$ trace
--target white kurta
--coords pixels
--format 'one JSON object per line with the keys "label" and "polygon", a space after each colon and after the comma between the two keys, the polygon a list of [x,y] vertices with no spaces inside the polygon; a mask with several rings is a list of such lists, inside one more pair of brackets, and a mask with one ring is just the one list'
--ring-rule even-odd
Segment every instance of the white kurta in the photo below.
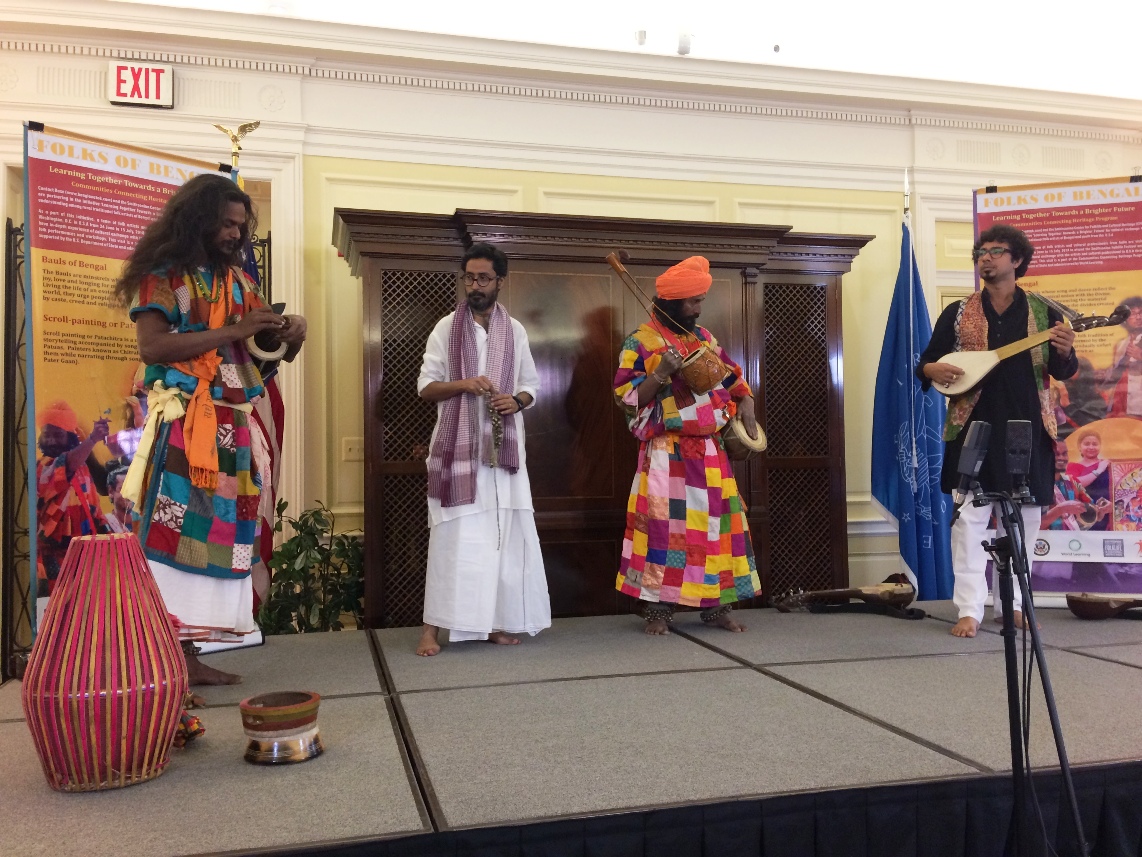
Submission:
{"label": "white kurta", "polygon": [[[520,466],[516,473],[481,465],[477,470],[475,502],[446,508],[436,498],[427,498],[430,531],[424,613],[424,623],[449,629],[451,641],[486,639],[492,630],[533,634],[551,625],[549,596],[536,527],[526,463],[525,434],[522,416],[515,414]],[[442,318],[428,338],[418,383],[418,393],[431,383],[453,381],[448,372],[448,344],[454,314]],[[536,396],[539,380],[523,325],[511,318],[514,340],[514,389],[503,392]],[[486,372],[489,334],[472,320],[476,338],[479,375]],[[482,439],[486,412],[480,407],[478,430]],[[438,402],[438,422],[432,438],[434,443],[443,404]]]}

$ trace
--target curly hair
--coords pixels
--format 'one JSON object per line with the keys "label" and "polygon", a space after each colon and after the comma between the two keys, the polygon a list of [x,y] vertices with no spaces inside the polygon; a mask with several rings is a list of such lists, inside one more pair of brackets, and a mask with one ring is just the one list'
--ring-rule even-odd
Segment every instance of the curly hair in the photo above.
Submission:
{"label": "curly hair", "polygon": [[1002,243],[1007,245],[1011,252],[1012,259],[1021,259],[1020,264],[1015,270],[1015,278],[1019,279],[1024,276],[1034,253],[1034,247],[1022,231],[1012,226],[1005,224],[996,224],[980,234],[973,247],[973,260],[977,260],[982,245],[986,243]]}
{"label": "curly hair", "polygon": [[[250,197],[228,178],[215,173],[208,173],[191,178],[173,194],[156,220],[149,225],[125,263],[121,274],[113,289],[114,298],[122,305],[128,305],[136,294],[142,278],[156,269],[173,267],[179,270],[188,271],[210,260],[217,252],[213,247],[213,240],[222,228],[224,213],[231,202],[241,203],[246,211],[246,220],[241,229],[240,246],[244,246],[255,229],[257,221]],[[241,248],[229,262],[234,265],[240,261]]]}

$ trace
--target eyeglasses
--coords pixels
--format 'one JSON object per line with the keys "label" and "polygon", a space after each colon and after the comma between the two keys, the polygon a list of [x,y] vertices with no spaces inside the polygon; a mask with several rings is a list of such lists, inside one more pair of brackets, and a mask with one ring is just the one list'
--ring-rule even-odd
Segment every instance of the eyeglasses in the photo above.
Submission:
{"label": "eyeglasses", "polygon": [[482,287],[490,286],[501,278],[496,275],[485,273],[474,274],[465,272],[458,275],[458,280],[466,286],[470,286],[477,282]]}
{"label": "eyeglasses", "polygon": [[985,256],[989,256],[994,259],[998,259],[1003,255],[1011,252],[1009,248],[1003,247],[991,247],[989,248],[981,248],[973,252],[973,261],[978,261]]}

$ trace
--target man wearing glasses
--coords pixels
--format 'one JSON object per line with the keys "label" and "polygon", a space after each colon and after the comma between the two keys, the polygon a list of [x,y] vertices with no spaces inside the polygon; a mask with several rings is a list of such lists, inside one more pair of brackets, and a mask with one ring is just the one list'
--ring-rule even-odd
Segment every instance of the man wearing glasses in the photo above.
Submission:
{"label": "man wearing glasses", "polygon": [[[1039,531],[1042,506],[1053,503],[1054,445],[1057,427],[1049,396],[1050,377],[1062,380],[1074,375],[1079,365],[1073,349],[1074,331],[1064,325],[1061,315],[1034,294],[1023,291],[1015,282],[1025,274],[1035,250],[1025,234],[1012,226],[998,224],[980,234],[972,252],[984,287],[969,297],[946,307],[934,326],[932,337],[915,370],[926,391],[931,384],[947,385],[958,379],[963,371],[949,363],[937,362],[942,355],[961,350],[993,350],[1043,330],[1050,330],[1048,343],[1003,360],[975,388],[949,399],[943,436],[946,443],[941,478],[943,492],[951,493],[959,482],[958,464],[967,429],[975,419],[991,424],[990,443],[977,480],[984,492],[1012,491],[1013,481],[1006,467],[1006,428],[1008,420],[1030,420],[1032,427],[1031,463],[1026,479],[1034,504],[1021,506],[1025,534]],[[993,505],[974,507],[970,491],[951,532],[954,579],[953,599],[960,613],[951,633],[959,637],[974,637],[982,620],[988,588],[985,573],[987,557],[982,545]],[[1018,587],[1015,594],[1015,624],[1023,627]],[[996,621],[1002,619],[996,604]]]}
{"label": "man wearing glasses", "polygon": [[430,536],[422,635],[416,653],[425,657],[439,654],[438,629],[447,628],[451,642],[482,640],[504,645],[518,644],[516,633],[534,634],[550,626],[550,605],[525,460],[525,438],[522,410],[534,402],[539,380],[524,327],[497,302],[501,286],[509,270],[506,254],[488,243],[475,243],[463,256],[459,281],[465,295],[452,313],[440,320],[428,338],[418,383],[420,397],[437,405],[437,419],[427,459]]}

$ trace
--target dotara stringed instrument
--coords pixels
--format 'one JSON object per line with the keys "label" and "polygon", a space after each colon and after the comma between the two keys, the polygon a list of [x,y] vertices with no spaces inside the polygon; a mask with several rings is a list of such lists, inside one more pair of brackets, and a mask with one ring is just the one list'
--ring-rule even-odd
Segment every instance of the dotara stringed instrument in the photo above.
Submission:
{"label": "dotara stringed instrument", "polygon": [[[964,373],[955,382],[934,385],[939,393],[949,397],[959,395],[970,390],[980,383],[1001,361],[1047,342],[1051,331],[1045,330],[994,350],[984,351],[957,351],[945,355],[936,362],[954,365]],[[1064,323],[1077,332],[1082,332],[1100,327],[1119,325],[1128,318],[1130,311],[1128,307],[1121,305],[1115,308],[1109,316],[1082,316],[1051,300],[1045,299],[1048,304],[1061,311],[1064,316]]]}

